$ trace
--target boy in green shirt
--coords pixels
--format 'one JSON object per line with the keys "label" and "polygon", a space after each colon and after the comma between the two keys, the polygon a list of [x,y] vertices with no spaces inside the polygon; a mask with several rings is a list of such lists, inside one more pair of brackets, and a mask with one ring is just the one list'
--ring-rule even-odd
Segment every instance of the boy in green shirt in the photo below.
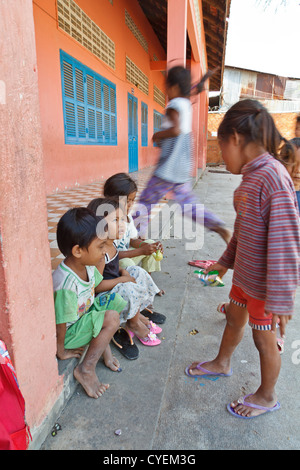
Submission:
{"label": "boy in green shirt", "polygon": [[80,358],[84,350],[84,346],[89,345],[84,358],[74,369],[74,375],[90,397],[97,398],[103,394],[110,385],[100,383],[95,371],[97,363],[102,355],[106,366],[114,370],[119,370],[119,363],[112,355],[109,344],[119,325],[119,313],[126,307],[126,302],[119,294],[106,294],[95,299],[95,289],[103,279],[101,275],[95,266],[105,255],[106,240],[98,238],[96,230],[99,219],[89,210],[85,208],[74,208],[66,212],[59,221],[57,228],[57,237],[58,247],[66,258],[53,273],[53,281],[57,336],[57,358],[66,359],[73,357]]}

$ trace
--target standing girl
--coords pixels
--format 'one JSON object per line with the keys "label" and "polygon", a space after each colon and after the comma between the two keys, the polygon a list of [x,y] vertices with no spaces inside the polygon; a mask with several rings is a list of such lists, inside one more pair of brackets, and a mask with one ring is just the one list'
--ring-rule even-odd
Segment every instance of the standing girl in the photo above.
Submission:
{"label": "standing girl", "polygon": [[[163,196],[172,191],[177,202],[185,211],[183,213],[199,221],[203,220],[203,210],[192,190],[191,184],[192,158],[191,143],[192,121],[192,106],[190,101],[191,87],[191,78],[188,70],[180,66],[175,66],[168,71],[166,82],[166,89],[169,100],[163,120],[162,129],[153,135],[153,142],[158,144],[161,149],[159,160],[155,170],[140,198],[139,203],[146,207],[148,216],[139,215],[141,229],[140,233],[142,237],[147,228],[151,206],[157,204]],[[228,243],[230,239],[230,232],[222,221],[215,215],[204,209],[204,226],[210,230],[218,233]],[[209,75],[208,73],[195,88],[197,94],[204,90],[204,84]],[[192,206],[192,210],[188,213],[187,208]]]}
{"label": "standing girl", "polygon": [[252,328],[254,342],[260,358],[261,384],[255,392],[230,403],[227,407],[229,412],[237,417],[248,419],[277,409],[281,406],[277,401],[275,386],[280,372],[281,360],[276,342],[276,325],[279,320],[281,337],[285,334],[286,325],[293,313],[295,293],[299,282],[299,259],[300,241],[298,208],[292,181],[288,173],[277,157],[278,148],[282,139],[271,116],[259,102],[252,100],[245,100],[237,103],[228,110],[218,130],[218,136],[223,158],[229,171],[234,174],[242,174],[244,178],[234,194],[234,205],[236,212],[236,217],[233,236],[226,250],[218,262],[208,269],[218,270],[221,277],[226,273],[227,269],[233,269],[233,278],[229,304],[226,314],[226,324],[218,354],[214,360],[207,362],[195,362],[185,370],[188,375],[193,377],[203,375],[230,376],[232,372],[230,364],[232,354],[242,338],[247,320]]}

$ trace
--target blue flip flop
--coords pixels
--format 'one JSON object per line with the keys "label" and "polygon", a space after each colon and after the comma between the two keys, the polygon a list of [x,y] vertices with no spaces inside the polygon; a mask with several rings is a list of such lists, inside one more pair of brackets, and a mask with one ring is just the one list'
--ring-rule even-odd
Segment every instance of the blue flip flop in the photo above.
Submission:
{"label": "blue flip flop", "polygon": [[193,378],[198,377],[212,376],[223,377],[227,377],[231,376],[233,372],[231,368],[230,372],[228,374],[222,373],[218,373],[209,371],[201,366],[207,362],[202,362],[197,364],[196,368],[204,373],[203,375],[193,375],[189,373],[189,368],[190,370],[191,365],[186,368],[185,371],[186,375]]}
{"label": "blue flip flop", "polygon": [[246,400],[248,397],[253,395],[254,394],[249,394],[239,399],[239,403],[254,409],[262,410],[266,412],[258,415],[250,417],[244,416],[237,414],[231,406],[231,404],[227,404],[227,409],[233,416],[244,419],[250,419],[257,418],[257,417],[265,415],[266,413],[278,410],[281,406],[279,402],[278,402],[272,407],[265,407],[251,403],[248,403]]}

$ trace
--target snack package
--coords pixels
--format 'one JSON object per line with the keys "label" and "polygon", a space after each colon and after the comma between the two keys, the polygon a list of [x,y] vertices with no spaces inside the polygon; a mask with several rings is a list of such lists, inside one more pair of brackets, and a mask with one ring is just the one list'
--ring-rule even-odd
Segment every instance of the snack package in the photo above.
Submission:
{"label": "snack package", "polygon": [[222,280],[218,275],[218,271],[211,271],[206,274],[203,269],[201,270],[195,270],[194,272],[198,278],[201,282],[201,285],[205,286],[216,287],[223,287],[224,285],[223,281]]}

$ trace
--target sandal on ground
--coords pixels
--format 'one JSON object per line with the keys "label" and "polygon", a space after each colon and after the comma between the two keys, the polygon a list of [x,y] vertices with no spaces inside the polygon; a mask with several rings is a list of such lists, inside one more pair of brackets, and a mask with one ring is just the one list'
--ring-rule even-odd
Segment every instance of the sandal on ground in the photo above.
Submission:
{"label": "sandal on ground", "polygon": [[128,331],[124,328],[120,327],[114,335],[112,339],[113,343],[118,350],[120,351],[123,356],[130,360],[132,360],[137,359],[139,355],[139,351],[137,347],[133,341],[131,336]]}
{"label": "sandal on ground", "polygon": [[149,328],[151,333],[158,334],[162,332],[162,328],[161,328],[152,321],[150,319],[150,328]]}
{"label": "sandal on ground", "polygon": [[218,373],[210,371],[202,367],[203,364],[206,364],[206,362],[201,362],[196,365],[196,369],[197,369],[204,373],[201,375],[194,375],[189,373],[192,364],[185,369],[185,374],[188,376],[193,378],[198,377],[212,376],[223,377],[229,377],[233,374],[232,368],[228,374],[222,373]]}
{"label": "sandal on ground", "polygon": [[226,315],[227,311],[226,313],[226,303],[220,303],[217,308],[217,310],[218,312]]}
{"label": "sandal on ground", "polygon": [[212,265],[216,263],[218,261],[212,260],[193,260],[188,262],[189,265],[194,266],[201,268],[207,268]]}
{"label": "sandal on ground", "polygon": [[161,341],[151,330],[145,338],[143,338],[136,336],[145,346],[155,346],[160,344],[161,342]]}
{"label": "sandal on ground", "polygon": [[283,354],[284,350],[284,340],[281,338],[277,338],[277,346],[280,354]]}
{"label": "sandal on ground", "polygon": [[166,316],[160,313],[156,312],[155,312],[147,307],[142,311],[140,312],[142,315],[148,318],[152,321],[157,324],[163,324],[166,320]]}
{"label": "sandal on ground", "polygon": [[249,403],[245,400],[250,396],[254,394],[249,394],[245,396],[238,399],[238,403],[254,409],[261,410],[265,411],[265,412],[258,415],[249,417],[240,415],[239,414],[235,412],[235,409],[231,407],[231,403],[227,405],[227,409],[233,416],[244,419],[251,419],[256,418],[270,412],[278,410],[281,406],[279,402],[278,402],[272,407],[264,407],[253,403]]}

